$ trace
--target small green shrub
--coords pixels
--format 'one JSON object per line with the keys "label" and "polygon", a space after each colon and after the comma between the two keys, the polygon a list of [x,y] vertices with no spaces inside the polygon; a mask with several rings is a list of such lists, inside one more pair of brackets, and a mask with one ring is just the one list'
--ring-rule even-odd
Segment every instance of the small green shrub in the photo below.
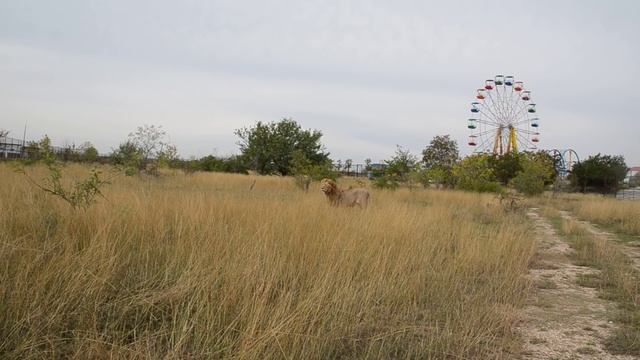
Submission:
{"label": "small green shrub", "polygon": [[29,182],[43,191],[59,197],[75,209],[79,208],[86,209],[95,202],[98,196],[104,197],[101,191],[101,187],[109,182],[100,178],[101,172],[96,168],[92,169],[90,174],[86,179],[76,182],[68,189],[62,184],[63,180],[62,163],[57,159],[51,150],[50,140],[46,135],[37,145],[41,160],[48,170],[48,175],[40,183],[30,176],[23,163],[18,165],[17,171],[23,174]]}

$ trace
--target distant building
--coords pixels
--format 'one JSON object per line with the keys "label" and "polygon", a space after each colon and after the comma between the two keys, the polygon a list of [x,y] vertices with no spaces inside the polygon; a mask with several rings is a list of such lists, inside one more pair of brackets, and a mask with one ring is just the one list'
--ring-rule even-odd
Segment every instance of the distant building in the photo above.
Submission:
{"label": "distant building", "polygon": [[18,158],[22,156],[23,148],[23,141],[21,140],[8,137],[4,136],[5,137],[0,137],[0,158]]}
{"label": "distant building", "polygon": [[630,179],[634,176],[640,173],[640,166],[635,166],[630,168],[624,181],[625,183],[629,183]]}

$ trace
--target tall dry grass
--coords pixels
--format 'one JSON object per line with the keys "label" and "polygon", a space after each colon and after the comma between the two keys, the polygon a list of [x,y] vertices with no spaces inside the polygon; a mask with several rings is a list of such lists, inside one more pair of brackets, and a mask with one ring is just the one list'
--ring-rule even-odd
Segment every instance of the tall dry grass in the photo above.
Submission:
{"label": "tall dry grass", "polygon": [[619,233],[636,236],[640,235],[640,201],[624,201],[609,197],[605,197],[598,195],[570,194],[566,194],[554,199],[548,198],[542,201],[554,207],[570,211],[580,218],[600,225]]}
{"label": "tall dry grass", "polygon": [[[231,357],[247,359],[282,358],[510,358],[518,346],[515,309],[522,304],[530,286],[523,277],[535,249],[522,214],[505,214],[490,196],[455,192],[435,191],[374,192],[372,204],[366,211],[328,207],[319,191],[298,192],[290,179],[220,174],[168,175],[158,178],[117,178],[104,191],[106,198],[86,211],[73,211],[68,205],[30,186],[6,165],[0,167],[0,357],[13,358],[214,358]],[[77,174],[87,170],[76,166],[67,170]]]}

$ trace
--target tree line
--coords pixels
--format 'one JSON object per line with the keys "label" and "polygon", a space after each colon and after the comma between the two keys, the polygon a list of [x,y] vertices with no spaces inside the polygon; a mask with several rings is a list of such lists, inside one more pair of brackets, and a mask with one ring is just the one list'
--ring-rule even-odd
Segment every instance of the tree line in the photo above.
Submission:
{"label": "tree line", "polygon": [[[65,161],[110,162],[123,170],[127,176],[142,173],[156,175],[161,167],[181,169],[188,173],[203,171],[246,173],[253,171],[262,175],[295,176],[297,183],[304,187],[311,181],[327,177],[335,179],[339,174],[335,168],[351,168],[352,160],[333,162],[321,141],[322,132],[314,129],[304,129],[293,119],[284,119],[271,122],[258,122],[251,126],[237,129],[233,132],[238,138],[239,154],[223,157],[209,155],[199,158],[179,159],[176,146],[168,141],[168,134],[160,126],[148,125],[140,126],[115,148],[107,158],[100,157],[95,147],[87,142],[78,147],[68,147],[56,154]],[[540,194],[557,180],[557,159],[544,151],[532,152],[513,152],[498,156],[490,154],[476,154],[460,158],[457,143],[447,135],[434,137],[418,157],[399,145],[391,158],[383,161],[384,166],[374,168],[370,159],[365,160],[365,169],[372,179],[375,187],[386,189],[393,189],[403,186],[412,187],[416,186],[448,188],[480,192],[502,192],[507,186],[529,195]],[[628,170],[623,157],[597,154],[580,163],[575,165],[568,179],[574,190],[585,192],[590,191],[605,193],[617,191]],[[29,159],[36,160],[42,156],[42,141],[30,143],[25,150]]]}

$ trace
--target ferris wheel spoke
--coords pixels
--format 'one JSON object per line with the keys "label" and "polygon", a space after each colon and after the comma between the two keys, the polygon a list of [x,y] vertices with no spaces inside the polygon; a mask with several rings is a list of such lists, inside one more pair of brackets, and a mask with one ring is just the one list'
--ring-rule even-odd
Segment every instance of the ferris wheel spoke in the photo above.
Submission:
{"label": "ferris wheel spoke", "polygon": [[497,128],[493,128],[485,130],[484,130],[480,132],[476,133],[473,134],[476,136],[482,136],[486,135],[490,133],[493,133],[497,131]]}
{"label": "ferris wheel spoke", "polygon": [[520,109],[513,117],[515,119],[519,119],[523,117],[523,116],[527,116],[528,112],[526,104],[525,106]]}
{"label": "ferris wheel spoke", "polygon": [[481,110],[481,114],[484,113],[484,116],[488,118],[489,118],[497,123],[501,124],[502,122],[501,117],[496,115],[490,108],[486,107],[483,108],[487,111],[486,112],[482,112]]}
{"label": "ferris wheel spoke", "polygon": [[487,125],[500,126],[500,124],[494,121],[492,121],[481,119],[477,119],[478,122]]}
{"label": "ferris wheel spoke", "polygon": [[513,123],[514,126],[522,125],[522,124],[533,121],[533,118],[525,117]]}
{"label": "ferris wheel spoke", "polygon": [[493,104],[492,109],[493,109],[495,113],[499,114],[499,118],[500,118],[503,124],[506,120],[506,114],[503,107],[502,102],[503,102],[502,95],[499,91],[499,87],[494,88],[496,91],[495,96],[492,96],[490,91],[489,94]]}
{"label": "ferris wheel spoke", "polygon": [[487,120],[493,121],[494,122],[498,125],[502,124],[502,122],[500,118],[497,118],[494,116],[489,112],[483,114],[481,111],[481,114],[480,119],[483,119],[483,117]]}
{"label": "ferris wheel spoke", "polygon": [[516,132],[529,135],[538,135],[538,132],[536,131],[527,130],[523,129],[514,128]]}
{"label": "ferris wheel spoke", "polygon": [[522,103],[524,104],[521,106],[519,106],[521,98],[521,92],[518,92],[518,96],[514,102],[513,103],[512,110],[510,114],[510,116],[515,116],[519,111],[518,109],[526,108],[526,103]]}
{"label": "ferris wheel spoke", "polygon": [[505,95],[504,86],[502,92],[500,92],[500,87],[497,87],[496,90],[497,99],[496,108],[497,109],[499,110],[501,115],[502,115],[503,123],[504,124],[509,121],[507,110],[505,104],[505,99],[506,93]]}
{"label": "ferris wheel spoke", "polygon": [[[498,109],[496,105],[496,101],[493,98],[491,94],[491,92],[488,92],[489,99],[491,100],[491,107],[488,105],[482,104],[484,108],[496,118],[496,120],[501,119],[503,118],[502,114],[499,115],[495,113],[496,112],[500,113],[499,112]],[[492,108],[496,110],[495,112],[492,109]]]}
{"label": "ferris wheel spoke", "polygon": [[479,143],[478,148],[482,149],[484,152],[484,149],[486,149],[492,140],[492,137],[486,136],[488,137],[483,137],[481,138],[481,142]]}
{"label": "ferris wheel spoke", "polygon": [[506,122],[510,118],[508,117],[509,115],[506,92],[507,92],[506,87],[507,86],[502,85],[503,92],[501,93],[499,97],[501,110],[504,116]]}

